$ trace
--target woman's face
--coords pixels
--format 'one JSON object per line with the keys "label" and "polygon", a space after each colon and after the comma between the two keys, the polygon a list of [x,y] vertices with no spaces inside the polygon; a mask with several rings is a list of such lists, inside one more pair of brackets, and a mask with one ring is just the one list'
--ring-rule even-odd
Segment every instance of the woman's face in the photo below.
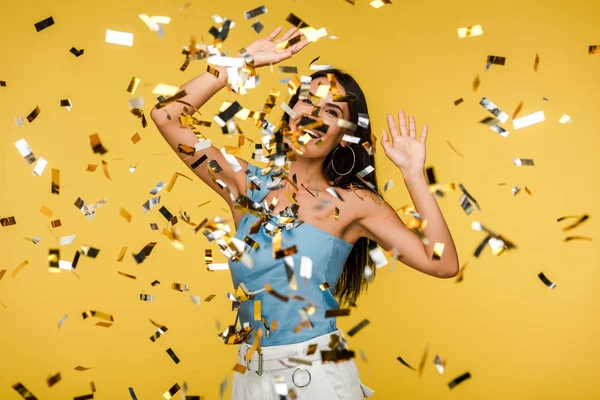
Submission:
{"label": "woman's face", "polygon": [[[320,77],[312,80],[310,84],[310,95],[308,99],[299,99],[293,108],[296,115],[294,118],[290,118],[290,129],[295,132],[299,129],[301,118],[305,116],[317,121],[322,121],[324,125],[328,126],[326,133],[316,129],[311,129],[312,133],[312,137],[305,146],[300,146],[301,154],[296,151],[298,157],[319,158],[327,156],[333,149],[339,145],[347,146],[347,142],[341,140],[343,136],[348,130],[338,126],[338,119],[350,121],[350,114],[348,106],[346,102],[332,102],[333,96],[332,91],[328,91],[326,96],[322,98],[314,96],[320,85],[329,85],[329,80],[325,77]],[[337,88],[339,94],[346,94],[344,88],[338,83]],[[314,116],[312,114],[315,107],[320,107],[319,113]],[[317,145],[320,140],[322,142]]]}

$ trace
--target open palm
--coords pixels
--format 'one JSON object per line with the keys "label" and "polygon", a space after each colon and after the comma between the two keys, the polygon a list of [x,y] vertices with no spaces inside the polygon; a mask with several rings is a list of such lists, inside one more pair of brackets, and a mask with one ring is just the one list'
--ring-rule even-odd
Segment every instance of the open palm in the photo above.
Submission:
{"label": "open palm", "polygon": [[384,129],[381,143],[387,157],[397,166],[398,166],[404,175],[422,172],[424,167],[426,155],[425,147],[428,129],[427,125],[424,125],[419,139],[417,139],[415,121],[413,116],[409,116],[409,128],[407,129],[406,121],[404,111],[398,111],[399,131],[392,115],[388,114],[387,119],[390,134]]}
{"label": "open palm", "polygon": [[278,27],[269,35],[266,38],[260,39],[247,46],[246,49],[250,55],[254,60],[254,66],[259,67],[271,64],[275,64],[290,58],[304,48],[309,42],[306,37],[285,49],[279,50],[277,49],[277,45],[302,34],[296,27],[290,29],[282,36],[276,40],[277,35],[282,31],[282,27]]}

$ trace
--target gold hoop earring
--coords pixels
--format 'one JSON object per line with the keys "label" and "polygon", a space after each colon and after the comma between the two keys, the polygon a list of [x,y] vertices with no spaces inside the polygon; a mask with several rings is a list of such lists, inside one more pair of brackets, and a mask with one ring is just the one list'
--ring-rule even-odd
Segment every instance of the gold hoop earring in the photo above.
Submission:
{"label": "gold hoop earring", "polygon": [[332,168],[338,175],[343,176],[348,175],[354,169],[356,160],[356,156],[354,151],[351,146],[346,146],[351,150],[353,157],[353,162],[351,167],[347,172],[343,173],[339,173],[335,168],[333,161],[335,154],[337,150],[345,146],[338,146],[333,152],[330,163]]}

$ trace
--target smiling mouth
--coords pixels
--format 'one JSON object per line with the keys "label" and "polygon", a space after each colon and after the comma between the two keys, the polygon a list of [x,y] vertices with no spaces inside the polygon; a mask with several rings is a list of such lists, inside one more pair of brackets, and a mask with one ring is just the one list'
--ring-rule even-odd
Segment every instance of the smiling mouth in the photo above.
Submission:
{"label": "smiling mouth", "polygon": [[309,129],[303,129],[302,131],[309,134],[311,137],[316,138],[320,138],[324,135],[322,134]]}

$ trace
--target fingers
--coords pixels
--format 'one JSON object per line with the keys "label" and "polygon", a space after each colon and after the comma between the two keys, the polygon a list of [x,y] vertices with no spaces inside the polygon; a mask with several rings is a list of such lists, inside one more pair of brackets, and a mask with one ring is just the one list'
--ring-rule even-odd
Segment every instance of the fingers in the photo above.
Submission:
{"label": "fingers", "polygon": [[428,126],[426,125],[424,125],[422,129],[421,136],[420,135],[420,140],[423,144],[424,143],[426,142],[428,130]]}
{"label": "fingers", "polygon": [[416,140],[416,129],[415,120],[413,116],[409,116],[409,137],[412,139]]}
{"label": "fingers", "polygon": [[281,37],[274,43],[278,44],[281,43],[289,39],[297,30],[297,29],[298,28],[294,27],[289,30]]}
{"label": "fingers", "polygon": [[408,136],[408,132],[406,122],[405,115],[403,110],[399,110],[398,115],[399,124],[400,128],[400,135],[403,136]]}
{"label": "fingers", "polygon": [[385,129],[382,131],[382,135],[381,144],[382,146],[386,151],[393,147],[393,145],[394,144],[390,143],[390,137],[387,131]]}
{"label": "fingers", "polygon": [[389,130],[393,138],[399,135],[396,124],[392,115],[388,113],[387,118],[387,119]]}
{"label": "fingers", "polygon": [[277,27],[273,32],[266,37],[266,40],[273,41],[277,35],[281,32],[283,28],[281,27]]}

